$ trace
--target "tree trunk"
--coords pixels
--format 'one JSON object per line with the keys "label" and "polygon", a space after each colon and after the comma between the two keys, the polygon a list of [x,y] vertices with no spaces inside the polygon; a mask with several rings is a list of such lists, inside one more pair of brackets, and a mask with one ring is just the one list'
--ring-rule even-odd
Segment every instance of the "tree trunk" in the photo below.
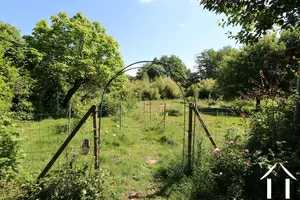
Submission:
{"label": "tree trunk", "polygon": [[63,108],[67,108],[68,105],[72,97],[78,90],[82,84],[82,81],[79,80],[75,80],[75,82],[72,88],[68,90],[68,91],[64,99],[62,106]]}

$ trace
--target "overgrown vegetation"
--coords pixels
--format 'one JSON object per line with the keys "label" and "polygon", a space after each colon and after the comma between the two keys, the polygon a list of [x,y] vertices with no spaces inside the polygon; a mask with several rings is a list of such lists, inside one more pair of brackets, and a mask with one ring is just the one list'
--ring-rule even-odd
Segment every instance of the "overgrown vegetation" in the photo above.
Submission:
{"label": "overgrown vegetation", "polygon": [[[297,51],[300,41],[299,17],[294,9],[298,2],[291,3],[272,1],[265,2],[239,1],[229,5],[227,1],[201,1],[205,9],[225,14],[228,18],[222,25],[241,25],[242,30],[233,37],[246,44],[237,49],[226,46],[218,50],[206,49],[196,57],[197,72],[191,72],[179,57],[172,55],[153,59],[154,63],[145,63],[138,71],[136,77],[121,75],[112,82],[102,102],[102,115],[105,126],[101,128],[101,164],[104,170],[94,172],[89,165],[74,166],[79,157],[85,162],[89,159],[82,151],[82,141],[92,141],[91,128],[84,131],[82,139],[72,141],[66,154],[67,164],[62,168],[53,170],[36,184],[33,180],[38,170],[42,169],[46,160],[52,156],[51,152],[59,146],[71,129],[70,117],[66,127],[66,111],[78,121],[91,104],[98,104],[104,86],[124,65],[117,41],[112,38],[98,22],[91,22],[80,12],[71,17],[61,12],[51,18],[50,22],[42,20],[37,23],[32,34],[21,37],[20,32],[9,24],[0,21],[0,197],[11,199],[112,199],[128,198],[128,192],[135,192],[136,198],[157,197],[179,199],[229,200],[234,199],[265,199],[265,184],[258,181],[265,172],[277,163],[282,163],[298,180],[300,161],[299,124],[300,116],[299,91],[295,91],[299,77],[299,55]],[[213,136],[217,142],[218,148],[212,149],[203,137],[194,137],[193,172],[191,176],[186,176],[186,151],[182,152],[181,145],[185,140],[179,132],[184,125],[185,116],[182,107],[181,97],[187,98],[187,103],[201,99],[198,105]],[[285,175],[279,171],[273,181],[273,186],[278,190],[272,195],[276,199],[283,198],[280,188]],[[224,117],[217,111],[229,109],[234,115],[225,117],[229,124],[224,123]],[[293,188],[292,195],[296,200],[300,198],[298,184]],[[283,30],[279,33],[269,30],[277,26]],[[18,129],[20,123],[31,130]],[[139,101],[150,101],[153,103],[142,105]],[[158,109],[147,111],[145,105]],[[46,131],[41,134],[41,128],[49,127]],[[28,157],[34,158],[33,163],[27,161]],[[36,143],[27,138],[36,138]],[[155,106],[161,100],[160,104]]]}

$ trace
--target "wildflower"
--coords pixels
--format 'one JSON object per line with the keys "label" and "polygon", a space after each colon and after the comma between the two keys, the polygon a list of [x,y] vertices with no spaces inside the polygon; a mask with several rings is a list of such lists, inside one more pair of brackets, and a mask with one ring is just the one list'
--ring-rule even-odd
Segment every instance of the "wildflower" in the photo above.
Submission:
{"label": "wildflower", "polygon": [[114,138],[116,135],[117,134],[113,134]]}
{"label": "wildflower", "polygon": [[224,174],[222,173],[221,171],[219,174],[220,176]]}
{"label": "wildflower", "polygon": [[249,166],[249,163],[248,162],[244,162],[244,166],[247,167]]}
{"label": "wildflower", "polygon": [[228,143],[232,145],[233,143],[234,145],[234,141],[232,140]]}
{"label": "wildflower", "polygon": [[213,151],[214,154],[216,154],[221,151],[220,150],[219,148],[215,148]]}
{"label": "wildflower", "polygon": [[108,130],[106,130],[105,133],[108,134]]}
{"label": "wildflower", "polygon": [[246,153],[249,153],[249,150],[248,149],[244,149],[245,154]]}

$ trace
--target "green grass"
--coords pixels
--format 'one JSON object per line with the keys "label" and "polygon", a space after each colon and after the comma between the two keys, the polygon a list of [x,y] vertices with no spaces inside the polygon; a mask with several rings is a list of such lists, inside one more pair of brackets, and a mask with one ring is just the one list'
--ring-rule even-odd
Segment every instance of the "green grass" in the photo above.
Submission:
{"label": "green grass", "polygon": [[[187,142],[187,134],[184,130],[184,115],[177,117],[167,116],[164,130],[163,115],[164,101],[151,101],[151,122],[150,119],[150,102],[140,102],[137,109],[122,117],[122,129],[119,128],[119,115],[107,118],[103,118],[101,129],[101,167],[108,171],[109,175],[105,183],[108,188],[106,192],[109,199],[128,199],[128,194],[138,192],[144,195],[151,195],[160,189],[162,185],[160,181],[154,178],[154,174],[163,166],[167,163],[168,159],[173,159],[174,155],[178,155],[182,155],[183,141]],[[34,180],[46,165],[68,135],[68,119],[47,119],[37,122],[26,122],[22,124],[21,144],[22,150],[25,155],[21,162],[21,174],[29,176]],[[73,160],[78,165],[89,164],[93,169],[93,132],[91,119],[89,119],[68,146],[52,169],[58,168],[64,164],[68,164]],[[205,115],[202,116],[211,134],[220,147],[224,142],[224,135],[231,126],[239,127],[243,131],[247,125],[247,119],[236,117]],[[195,129],[196,139],[203,138],[203,149],[210,152],[213,148],[198,121],[196,121]],[[178,109],[183,112],[184,108],[181,100],[170,100],[165,101],[167,108]],[[91,144],[91,149],[87,155],[80,155],[83,139],[89,139]],[[79,155],[73,158],[69,155],[74,151]],[[77,120],[72,119],[72,124],[71,128],[75,126]],[[187,117],[186,117],[186,130],[188,126]],[[202,102],[198,102],[198,105],[205,104]],[[157,197],[157,199],[163,199],[163,197]],[[178,156],[178,160],[183,158]]]}

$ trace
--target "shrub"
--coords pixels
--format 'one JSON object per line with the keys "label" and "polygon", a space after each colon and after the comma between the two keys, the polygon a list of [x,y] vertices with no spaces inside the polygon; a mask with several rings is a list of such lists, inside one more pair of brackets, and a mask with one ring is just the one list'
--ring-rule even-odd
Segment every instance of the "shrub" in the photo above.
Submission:
{"label": "shrub", "polygon": [[40,180],[38,184],[35,184],[30,187],[28,194],[23,197],[23,199],[43,199],[48,200],[64,199],[99,199],[103,198],[103,186],[102,188],[104,175],[102,171],[88,172],[89,166],[84,166],[83,168],[77,169],[64,168],[59,170],[54,170],[49,174],[45,177]]}
{"label": "shrub", "polygon": [[119,106],[119,104],[117,100],[108,95],[106,95],[103,100],[102,105],[102,117],[107,117],[115,115],[117,113]]}
{"label": "shrub", "polygon": [[19,133],[17,130],[16,125],[13,120],[9,118],[4,116],[0,116],[0,178],[6,170],[11,169],[15,171],[17,168],[19,153],[19,145],[18,141],[19,137]]}
{"label": "shrub", "polygon": [[178,117],[178,116],[182,115],[182,112],[177,109],[167,109],[166,111],[169,117],[170,116],[174,116]]}
{"label": "shrub", "polygon": [[[294,114],[295,108],[295,102],[298,100],[292,95],[284,98],[280,97],[272,98],[266,97],[266,105],[261,105],[260,110],[251,117],[249,138],[246,145],[253,150],[251,157],[252,162],[251,169],[252,173],[246,177],[246,183],[248,187],[246,187],[246,195],[256,199],[264,198],[265,192],[265,185],[260,182],[259,180],[264,173],[273,165],[278,162],[283,163],[286,168],[299,180],[300,150],[299,135],[295,134]],[[279,173],[273,181],[274,187],[280,187],[281,182],[280,177],[283,176]],[[273,194],[273,199],[281,198],[279,194]],[[299,196],[294,198],[299,200]],[[256,194],[252,194],[254,190]]]}
{"label": "shrub", "polygon": [[211,97],[215,97],[217,96],[216,81],[216,80],[209,78],[208,79],[204,79],[202,80],[198,83],[199,93],[199,98],[203,99],[208,98],[211,96]]}
{"label": "shrub", "polygon": [[196,99],[199,97],[199,89],[196,84],[194,84],[190,86],[187,90],[185,95],[188,99],[188,97],[194,97],[195,95]]}
{"label": "shrub", "polygon": [[231,102],[231,106],[235,109],[240,110],[247,110],[247,106],[248,107],[254,106],[253,102],[250,100],[244,99],[238,98],[240,99],[235,99],[235,100]]}
{"label": "shrub", "polygon": [[154,81],[156,82],[153,82],[152,87],[155,87],[159,89],[159,92],[161,96],[161,98],[166,99],[171,99],[178,98],[181,96],[181,92],[178,86],[171,78],[167,77],[159,77],[159,78]]}
{"label": "shrub", "polygon": [[241,198],[244,192],[245,184],[244,178],[249,172],[249,164],[250,166],[249,157],[249,151],[236,143],[233,139],[232,141],[227,141],[228,143],[227,147],[223,148],[219,151],[216,148],[213,152],[211,163],[211,170],[215,178],[214,192],[215,196],[223,197],[221,198],[225,199],[236,199]]}

